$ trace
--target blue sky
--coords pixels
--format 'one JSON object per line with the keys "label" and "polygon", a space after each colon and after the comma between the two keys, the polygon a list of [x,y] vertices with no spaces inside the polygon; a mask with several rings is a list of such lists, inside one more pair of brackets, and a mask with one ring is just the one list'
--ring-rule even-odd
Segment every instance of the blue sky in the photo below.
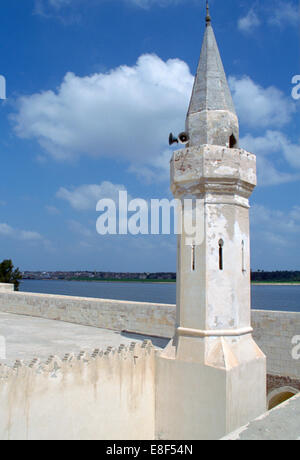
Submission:
{"label": "blue sky", "polygon": [[[0,205],[0,258],[10,258],[23,270],[51,270],[176,271],[176,242],[174,236],[101,236],[96,233],[96,203],[100,198],[113,197],[119,189],[127,190],[130,196],[148,199],[170,197],[168,164],[171,154],[167,143],[169,131],[182,132],[204,31],[205,0],[76,0],[11,0],[1,7],[0,30],[1,46],[0,72],[7,80],[7,101],[0,101],[0,144],[1,158]],[[300,163],[299,102],[291,99],[292,77],[300,74],[299,23],[300,13],[298,0],[225,0],[211,0],[211,12],[215,32],[240,119],[241,131],[241,146],[257,154],[259,185],[251,198],[252,269],[300,269],[300,205],[299,198]]]}

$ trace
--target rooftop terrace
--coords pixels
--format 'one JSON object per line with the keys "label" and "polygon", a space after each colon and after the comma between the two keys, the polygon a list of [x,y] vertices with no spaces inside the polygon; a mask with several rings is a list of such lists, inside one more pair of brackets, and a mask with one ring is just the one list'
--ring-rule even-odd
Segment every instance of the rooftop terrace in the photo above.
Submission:
{"label": "rooftop terrace", "polygon": [[39,358],[42,361],[47,360],[50,355],[55,355],[62,357],[67,353],[78,353],[83,350],[87,352],[91,352],[95,349],[105,350],[109,346],[113,348],[117,348],[122,344],[128,346],[132,342],[142,343],[144,339],[150,339],[155,347],[160,348],[164,348],[169,339],[159,338],[136,334],[118,332],[116,331],[46,319],[0,312],[0,336],[5,337],[6,347],[6,359],[0,359],[0,363],[12,366],[16,360],[28,362],[35,358]]}

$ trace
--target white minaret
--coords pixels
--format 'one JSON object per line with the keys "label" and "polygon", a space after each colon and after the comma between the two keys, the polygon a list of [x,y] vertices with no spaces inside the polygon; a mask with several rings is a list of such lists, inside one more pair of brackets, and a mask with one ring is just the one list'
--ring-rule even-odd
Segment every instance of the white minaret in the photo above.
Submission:
{"label": "white minaret", "polygon": [[199,239],[192,240],[184,229],[178,240],[177,287],[177,311],[175,336],[157,359],[157,439],[218,439],[265,412],[266,408],[266,358],[252,339],[250,289],[249,197],[256,185],[256,156],[238,147],[239,137],[239,125],[207,8],[206,29],[201,53],[185,127],[190,140],[186,149],[175,151],[171,163],[171,187],[174,197],[182,201],[182,219],[187,218],[185,200],[193,198],[195,209],[193,214],[196,219],[196,207],[199,211],[197,224]]}

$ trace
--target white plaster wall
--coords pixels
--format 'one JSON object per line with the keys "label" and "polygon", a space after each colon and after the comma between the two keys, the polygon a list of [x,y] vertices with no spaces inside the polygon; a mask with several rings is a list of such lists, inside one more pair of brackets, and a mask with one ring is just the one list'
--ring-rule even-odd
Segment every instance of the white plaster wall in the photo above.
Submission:
{"label": "white plaster wall", "polygon": [[32,368],[23,366],[13,370],[0,365],[0,440],[111,440],[116,439],[135,440],[154,439],[155,393],[154,389],[155,373],[154,357],[155,352],[153,347],[136,345],[134,349],[92,358],[87,356],[75,357],[62,361],[56,358],[48,365],[36,365]]}

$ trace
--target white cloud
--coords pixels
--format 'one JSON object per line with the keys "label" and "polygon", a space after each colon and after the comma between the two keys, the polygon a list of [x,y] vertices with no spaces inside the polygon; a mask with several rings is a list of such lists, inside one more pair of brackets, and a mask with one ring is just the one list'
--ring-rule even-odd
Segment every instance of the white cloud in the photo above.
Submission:
{"label": "white cloud", "polygon": [[291,213],[291,217],[300,223],[300,206],[295,206],[292,211]]}
{"label": "white cloud", "polygon": [[0,235],[8,236],[12,235],[14,231],[13,228],[8,225],[9,224],[4,223],[0,223]]}
{"label": "white cloud", "polygon": [[128,162],[134,167],[159,161],[159,157],[168,144],[168,135],[170,131],[182,131],[193,82],[193,78],[186,63],[177,59],[171,59],[165,62],[155,55],[142,55],[134,67],[122,66],[105,74],[100,73],[85,77],[78,77],[71,73],[67,74],[57,92],[47,91],[20,98],[18,102],[19,111],[14,117],[16,133],[22,138],[36,139],[47,153],[58,160],[64,160],[84,155],[120,158]]}
{"label": "white cloud", "polygon": [[105,181],[98,185],[97,184],[83,185],[76,188],[74,187],[70,189],[62,187],[58,190],[56,196],[69,202],[72,207],[77,210],[95,210],[97,202],[101,199],[111,199],[117,203],[119,195],[119,191],[125,191],[126,189],[123,185],[113,184],[107,181]]}
{"label": "white cloud", "polygon": [[45,208],[50,215],[56,215],[60,214],[60,211],[54,206],[50,205],[46,205]]}
{"label": "white cloud", "polygon": [[153,157],[148,159],[148,165],[132,164],[129,169],[129,172],[135,173],[139,178],[147,183],[151,183],[155,181],[165,181],[169,180],[170,176],[170,162],[172,155],[172,151],[168,149],[164,151],[161,155]]}
{"label": "white cloud", "polygon": [[268,17],[268,23],[272,25],[281,27],[288,26],[297,26],[299,23],[300,15],[300,11],[299,2],[293,2],[285,0],[283,1],[276,0],[271,6]]}
{"label": "white cloud", "polygon": [[240,118],[240,122],[245,125],[254,128],[269,127],[281,127],[287,124],[291,119],[292,114],[295,110],[295,104],[278,89],[272,86],[265,88],[257,84],[248,76],[241,77],[243,78],[229,77],[229,83],[232,91],[237,112]]}
{"label": "white cloud", "polygon": [[286,142],[283,141],[282,146],[283,151],[286,159],[294,168],[300,169],[300,146],[299,144],[295,144],[286,139]]}
{"label": "white cloud", "polygon": [[276,168],[275,161],[272,162],[272,154],[276,154],[276,158],[281,164],[284,160],[288,165],[294,169],[300,169],[300,145],[295,145],[282,133],[278,131],[267,130],[264,136],[253,137],[255,136],[248,134],[240,139],[240,145],[247,150],[256,154],[257,155],[258,177],[258,184],[264,186],[281,184],[300,180],[300,175],[297,171],[292,173],[284,172]]}
{"label": "white cloud", "polygon": [[234,77],[230,77],[229,82],[232,90],[236,108],[241,124],[246,127],[256,130],[266,129],[263,135],[257,136],[249,133],[240,139],[240,146],[257,155],[258,179],[258,184],[264,186],[277,185],[296,181],[300,179],[300,173],[282,171],[282,166],[285,162],[287,166],[294,169],[300,169],[300,146],[291,142],[285,134],[277,130],[267,129],[270,128],[281,128],[289,123],[295,110],[295,106],[293,102],[284,95],[281,91],[274,87],[264,88],[254,82],[247,76],[238,79]]}
{"label": "white cloud", "polygon": [[270,186],[293,182],[300,180],[300,173],[291,173],[283,172],[277,168],[270,160],[264,157],[257,156],[257,166],[258,186]]}
{"label": "white cloud", "polygon": [[[251,210],[253,226],[256,232],[259,231],[259,234],[263,236],[265,240],[272,244],[275,240],[278,244],[279,240],[283,246],[298,246],[300,227],[300,218],[299,207],[296,206],[289,210],[285,211],[267,208],[266,206],[255,204]],[[272,239],[270,242],[270,235],[272,235]]]}
{"label": "white cloud", "polygon": [[[44,16],[51,16],[66,7],[73,8],[79,7],[88,0],[35,0],[34,13]],[[132,5],[144,9],[148,9],[153,6],[167,7],[168,6],[178,4],[187,0],[119,0],[130,5]],[[99,0],[90,3],[91,6],[98,3],[104,2],[105,0]],[[107,0],[107,2],[111,0]],[[112,0],[114,2],[116,0]]]}
{"label": "white cloud", "polygon": [[239,18],[238,23],[238,29],[245,33],[252,33],[260,26],[265,24],[282,28],[291,26],[294,27],[299,25],[300,13],[299,4],[297,0],[292,1],[282,0],[266,0],[260,4],[256,2],[254,10],[253,6],[244,17]]}
{"label": "white cloud", "polygon": [[43,237],[37,232],[33,231],[28,231],[22,230],[17,232],[18,236],[19,234],[20,239],[28,241],[39,240],[43,240]]}
{"label": "white cloud", "polygon": [[35,0],[34,7],[34,13],[41,16],[46,17],[51,17],[56,14],[59,14],[62,8],[72,6],[79,2],[72,0]]}
{"label": "white cloud", "polygon": [[276,209],[276,202],[275,209],[271,209],[266,206],[256,204],[251,207],[251,219],[252,263],[253,269],[285,269],[296,269],[300,255],[299,244],[300,222],[300,210],[297,206],[284,210]]}
{"label": "white cloud", "polygon": [[283,139],[286,139],[281,132],[275,131],[267,130],[264,136],[253,137],[255,136],[248,134],[239,140],[242,147],[251,152],[261,155],[268,155],[280,151]]}
{"label": "white cloud", "polygon": [[48,0],[49,6],[56,8],[61,8],[71,4],[72,2],[72,0]]}
{"label": "white cloud", "polygon": [[[155,55],[142,55],[134,67],[122,66],[107,73],[99,73],[86,77],[78,77],[71,73],[67,74],[63,82],[56,92],[48,91],[20,98],[18,102],[19,110],[14,117],[16,133],[21,137],[36,139],[48,154],[58,160],[70,159],[85,155],[122,159],[127,164],[128,170],[147,182],[169,180],[169,163],[172,152],[167,147],[169,131],[178,132],[182,130],[193,81],[193,78],[186,63],[177,59],[169,60],[165,62]],[[279,171],[273,160],[264,158],[266,154],[277,152],[294,168],[300,168],[300,146],[294,144],[282,133],[269,128],[280,128],[289,123],[295,110],[294,102],[275,87],[263,87],[257,84],[248,75],[241,78],[231,77],[229,80],[238,114],[242,125],[255,130],[263,128],[268,129],[264,135],[256,137],[250,133],[241,140],[241,145],[258,155],[259,183],[266,185],[279,184],[297,180],[299,175]],[[95,203],[104,195],[111,196],[106,183],[104,194],[100,184],[85,185],[75,188],[62,188],[58,191],[57,196],[68,201],[76,209],[94,209]]]}
{"label": "white cloud", "polygon": [[247,15],[243,17],[238,20],[238,27],[242,32],[249,33],[253,32],[261,23],[261,22],[256,13],[251,9],[247,14]]}
{"label": "white cloud", "polygon": [[68,221],[68,225],[71,231],[78,234],[82,237],[90,238],[91,237],[96,235],[96,231],[95,229],[93,233],[89,228],[86,227],[81,223],[72,219]]}
{"label": "white cloud", "polygon": [[5,223],[0,223],[0,235],[26,241],[43,241],[44,239],[40,233],[34,231],[22,230],[16,229],[12,227]]}
{"label": "white cloud", "polygon": [[142,8],[148,8],[154,5],[157,5],[162,7],[166,7],[172,5],[174,5],[180,3],[185,0],[125,0],[125,2],[133,4],[138,6]]}

